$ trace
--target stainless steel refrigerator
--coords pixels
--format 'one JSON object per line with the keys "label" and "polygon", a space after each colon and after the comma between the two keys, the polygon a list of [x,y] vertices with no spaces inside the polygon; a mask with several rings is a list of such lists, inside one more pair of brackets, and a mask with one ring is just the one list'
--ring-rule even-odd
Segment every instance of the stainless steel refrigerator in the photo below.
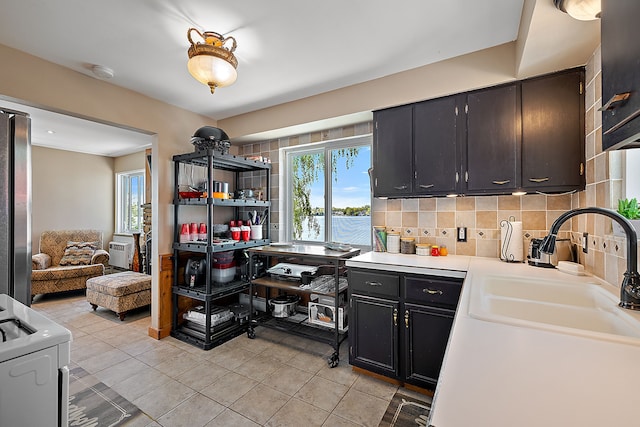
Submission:
{"label": "stainless steel refrigerator", "polygon": [[26,305],[31,305],[31,256],[32,252],[31,239],[31,149],[30,134],[31,130],[30,117],[26,113],[5,109],[0,106],[0,265],[0,294],[6,294]]}

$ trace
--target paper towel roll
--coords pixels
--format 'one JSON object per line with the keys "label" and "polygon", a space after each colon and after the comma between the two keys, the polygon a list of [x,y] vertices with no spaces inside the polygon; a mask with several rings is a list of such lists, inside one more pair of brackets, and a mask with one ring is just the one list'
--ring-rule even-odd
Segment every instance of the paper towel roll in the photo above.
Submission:
{"label": "paper towel roll", "polygon": [[510,221],[504,220],[500,222],[501,234],[500,259],[509,262],[522,262],[524,259],[523,244],[523,235],[522,222],[518,221]]}

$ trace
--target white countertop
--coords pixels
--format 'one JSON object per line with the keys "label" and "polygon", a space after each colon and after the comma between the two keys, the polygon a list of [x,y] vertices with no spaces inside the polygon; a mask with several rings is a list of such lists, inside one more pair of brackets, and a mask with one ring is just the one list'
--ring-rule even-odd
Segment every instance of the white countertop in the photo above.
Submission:
{"label": "white countertop", "polygon": [[[574,276],[551,269],[539,268],[520,263],[505,263],[493,258],[449,256],[436,258],[378,253],[367,253],[347,261],[349,265],[400,271],[422,269],[423,274],[432,274],[431,269],[439,270],[450,267],[467,273],[434,399],[430,422],[434,427],[567,426],[640,426],[640,394],[637,389],[640,382],[640,343],[636,345],[482,320],[469,316],[469,296],[475,278],[499,274],[546,278],[570,282],[598,282],[609,291],[618,295],[619,289],[590,276]],[[640,314],[624,310],[639,319]]]}
{"label": "white countertop", "polygon": [[395,254],[383,252],[367,252],[346,261],[346,266],[366,268],[375,268],[384,270],[408,273],[440,275],[454,277],[464,277],[469,268],[469,263],[473,257],[465,256],[440,256],[436,257],[401,254]]}

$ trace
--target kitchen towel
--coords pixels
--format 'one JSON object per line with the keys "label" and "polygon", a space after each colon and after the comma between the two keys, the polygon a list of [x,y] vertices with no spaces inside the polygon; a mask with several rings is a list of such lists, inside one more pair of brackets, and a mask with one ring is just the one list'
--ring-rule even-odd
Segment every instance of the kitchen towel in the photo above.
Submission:
{"label": "kitchen towel", "polygon": [[513,221],[511,216],[509,220],[502,220],[500,223],[501,232],[500,255],[500,259],[507,262],[522,262],[524,259],[523,244],[523,236],[522,221]]}

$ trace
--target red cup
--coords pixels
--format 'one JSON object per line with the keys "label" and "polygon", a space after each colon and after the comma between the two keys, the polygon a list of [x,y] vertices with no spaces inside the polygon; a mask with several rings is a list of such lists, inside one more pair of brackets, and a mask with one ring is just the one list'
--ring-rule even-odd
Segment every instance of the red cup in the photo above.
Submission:
{"label": "red cup", "polygon": [[199,227],[198,240],[202,241],[206,241],[207,237],[207,229],[206,224],[202,223],[200,223]]}
{"label": "red cup", "polygon": [[241,237],[243,241],[249,241],[250,237],[250,230],[241,230]]}
{"label": "red cup", "polygon": [[237,224],[239,227],[243,226],[243,222],[242,220],[238,220],[237,223]]}
{"label": "red cup", "polygon": [[231,236],[232,240],[234,240],[239,241],[241,236],[241,232],[240,228],[236,227],[232,227],[234,228],[231,228]]}
{"label": "red cup", "polygon": [[187,224],[182,224],[181,226],[181,230],[180,234],[182,235],[186,235],[190,234],[189,229],[189,225]]}
{"label": "red cup", "polygon": [[180,243],[186,243],[190,241],[190,239],[189,224],[182,224],[181,227],[180,235],[179,240]]}
{"label": "red cup", "polygon": [[235,220],[231,220],[229,224],[230,227],[236,227],[236,222]]}

